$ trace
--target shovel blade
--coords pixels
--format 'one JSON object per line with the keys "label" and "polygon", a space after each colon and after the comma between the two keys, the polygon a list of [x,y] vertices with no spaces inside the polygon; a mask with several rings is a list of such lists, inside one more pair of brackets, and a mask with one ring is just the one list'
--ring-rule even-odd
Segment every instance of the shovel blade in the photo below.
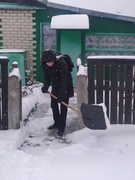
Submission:
{"label": "shovel blade", "polygon": [[103,130],[107,129],[107,127],[104,114],[103,107],[99,105],[95,105],[82,103],[81,108],[80,108],[83,120],[84,123],[87,128],[94,130]]}

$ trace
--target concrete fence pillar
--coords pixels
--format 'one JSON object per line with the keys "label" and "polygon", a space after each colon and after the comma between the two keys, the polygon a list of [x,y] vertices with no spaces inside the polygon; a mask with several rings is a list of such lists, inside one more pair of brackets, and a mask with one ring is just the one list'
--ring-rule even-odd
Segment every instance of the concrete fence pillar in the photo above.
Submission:
{"label": "concrete fence pillar", "polygon": [[19,69],[15,66],[11,66],[13,67],[13,69],[9,76],[8,81],[8,128],[11,129],[19,129],[20,127],[20,122],[22,119],[22,91],[21,78],[19,77],[20,75]]}
{"label": "concrete fence pillar", "polygon": [[[88,79],[86,75],[77,75],[77,101],[78,109],[80,110],[81,105],[82,103],[86,103],[87,105],[88,101],[88,89],[87,91],[88,85],[87,87],[88,83]],[[84,128],[85,126],[83,122],[83,120],[81,116],[82,115],[78,115],[78,125],[80,129]]]}

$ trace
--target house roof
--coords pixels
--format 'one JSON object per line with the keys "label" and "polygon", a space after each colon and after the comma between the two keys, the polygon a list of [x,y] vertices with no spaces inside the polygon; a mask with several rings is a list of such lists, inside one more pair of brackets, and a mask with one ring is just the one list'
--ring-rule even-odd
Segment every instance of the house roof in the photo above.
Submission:
{"label": "house roof", "polygon": [[[81,14],[85,14],[93,16],[104,17],[128,21],[135,22],[135,13],[134,9],[135,5],[135,0],[120,0],[116,1],[112,0],[16,0],[12,1],[17,3],[0,3],[0,8],[19,9],[37,9],[49,7],[60,9],[67,10]],[[4,0],[0,2],[13,2],[10,0],[11,1],[5,0]]]}
{"label": "house roof", "polygon": [[46,4],[43,3],[37,0],[11,0],[13,1],[9,0],[4,0],[0,1],[0,9],[17,9],[26,10],[33,9],[31,10],[36,9],[43,9],[47,7]]}
{"label": "house roof", "polygon": [[106,17],[123,20],[135,22],[135,13],[134,9],[135,5],[135,0],[120,0],[116,1],[112,0],[74,0],[38,0],[49,7],[68,10],[79,13],[83,13],[89,15],[104,17]]}

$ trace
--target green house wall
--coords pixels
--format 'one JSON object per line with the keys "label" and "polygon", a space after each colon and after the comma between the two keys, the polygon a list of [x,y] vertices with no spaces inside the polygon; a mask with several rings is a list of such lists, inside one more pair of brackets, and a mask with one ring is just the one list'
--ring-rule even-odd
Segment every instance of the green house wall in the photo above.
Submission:
{"label": "green house wall", "polygon": [[[107,18],[89,16],[89,20],[90,26],[89,30],[67,30],[69,31],[63,30],[57,30],[57,43],[56,47],[57,51],[64,53],[66,48],[68,48],[69,50],[69,55],[70,53],[72,57],[73,56],[74,61],[74,65],[76,62],[77,55],[74,56],[72,55],[74,51],[70,49],[74,49],[75,49],[75,45],[76,46],[78,54],[78,57],[80,57],[84,64],[85,52],[85,34],[88,33],[135,33],[135,25],[133,22],[129,22],[118,20]],[[63,14],[73,14],[73,12],[58,9],[48,8],[45,10],[37,10],[36,17],[36,40],[37,44],[36,53],[36,59],[37,59],[36,63],[36,67],[37,73],[36,71],[37,76],[37,80],[43,82],[43,73],[41,70],[41,65],[40,61],[42,52],[41,47],[42,40],[41,39],[41,31],[40,27],[41,23],[50,23],[51,21],[52,16]],[[72,37],[75,32],[80,33],[79,40],[75,41],[75,37],[74,40],[70,41],[69,37]],[[74,84],[76,84],[76,68],[73,74],[74,81]]]}
{"label": "green house wall", "polygon": [[90,25],[90,27],[89,31],[95,33],[100,33],[98,32],[107,33],[135,33],[135,26],[134,22],[130,22],[118,20],[108,18],[94,17],[89,17]]}

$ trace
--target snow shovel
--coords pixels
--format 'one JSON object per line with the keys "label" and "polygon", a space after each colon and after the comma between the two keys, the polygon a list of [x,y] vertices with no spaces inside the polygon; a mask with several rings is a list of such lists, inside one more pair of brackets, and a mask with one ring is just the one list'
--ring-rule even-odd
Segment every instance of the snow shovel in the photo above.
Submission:
{"label": "snow shovel", "polygon": [[103,130],[107,129],[110,125],[110,122],[107,116],[106,112],[106,108],[104,104],[103,103],[98,105],[94,104],[88,104],[82,103],[81,108],[80,108],[85,126],[89,128],[89,129],[98,130]]}
{"label": "snow shovel", "polygon": [[[88,104],[82,103],[80,110],[82,111],[80,111],[78,110],[69,105],[62,101],[61,103],[67,107],[71,109],[81,115],[84,123],[87,128],[95,130],[103,130],[107,129],[107,123],[110,121],[107,118],[106,112],[104,110],[103,106],[99,105]],[[50,92],[48,92],[50,96],[51,96],[56,99],[58,98]]]}
{"label": "snow shovel", "polygon": [[[67,107],[80,114],[81,114],[81,112],[71,106],[67,104],[63,101],[61,103]],[[49,95],[56,99],[58,98],[55,96],[55,95],[48,91]]]}

